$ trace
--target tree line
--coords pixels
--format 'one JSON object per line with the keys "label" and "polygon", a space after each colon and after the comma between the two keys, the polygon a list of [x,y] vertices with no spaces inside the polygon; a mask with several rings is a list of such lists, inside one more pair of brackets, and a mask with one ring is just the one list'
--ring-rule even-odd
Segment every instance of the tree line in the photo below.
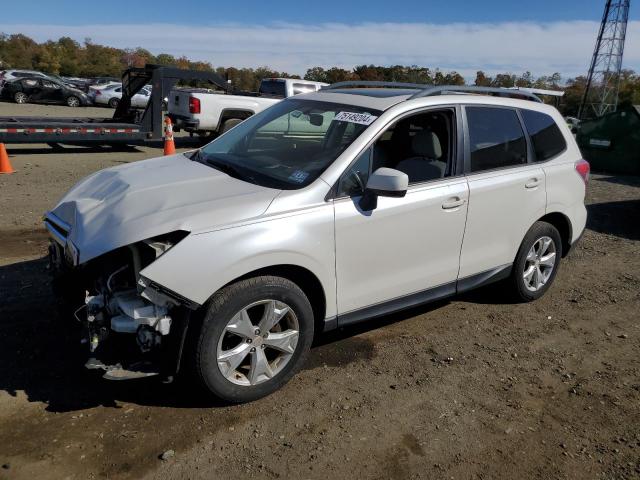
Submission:
{"label": "tree line", "polygon": [[[16,68],[31,69],[72,77],[120,76],[123,70],[129,67],[140,67],[150,63],[204,71],[214,71],[231,82],[234,88],[241,90],[257,90],[261,78],[272,77],[300,78],[299,75],[274,70],[268,67],[242,68],[215,66],[208,62],[190,60],[184,56],[177,57],[164,53],[154,55],[144,48],[120,49],[93,43],[88,37],[82,44],[66,36],[54,41],[39,43],[22,34],[7,35],[0,33],[0,68]],[[313,67],[305,72],[303,79],[331,83],[349,80],[366,80],[417,83],[432,85],[465,85],[465,79],[456,71],[447,72],[420,66],[388,66],[360,65],[352,69]],[[478,71],[473,84],[480,86],[505,87],[530,87],[546,89],[561,89],[566,92],[559,105],[564,115],[576,115],[586,86],[586,78],[582,76],[564,79],[557,73],[547,76],[536,77],[528,71],[518,75],[511,73],[501,73],[491,76],[483,71]],[[631,70],[623,70],[620,80],[620,103],[640,104],[640,76]]]}

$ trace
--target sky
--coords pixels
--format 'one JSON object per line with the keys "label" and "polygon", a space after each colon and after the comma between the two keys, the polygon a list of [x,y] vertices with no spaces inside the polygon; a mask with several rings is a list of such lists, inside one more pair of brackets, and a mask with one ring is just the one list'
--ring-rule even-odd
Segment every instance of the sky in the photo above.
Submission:
{"label": "sky", "polygon": [[[462,1],[458,0],[399,0],[245,1],[241,2],[197,0],[137,2],[117,0],[93,3],[64,0],[31,0],[28,10],[19,2],[9,2],[1,8],[0,32],[25,34],[39,41],[69,36],[81,42],[88,38],[97,43],[123,48],[143,47],[155,54],[163,52],[210,62],[213,66],[268,67],[301,75],[312,66],[351,68],[361,64],[391,65],[395,64],[416,65],[457,71],[471,79],[479,68],[490,74],[507,71],[518,74],[528,70],[537,76],[560,72],[565,78],[586,73],[604,7],[604,0],[537,0],[531,3],[511,0]],[[640,71],[640,10],[632,2],[623,67]]]}

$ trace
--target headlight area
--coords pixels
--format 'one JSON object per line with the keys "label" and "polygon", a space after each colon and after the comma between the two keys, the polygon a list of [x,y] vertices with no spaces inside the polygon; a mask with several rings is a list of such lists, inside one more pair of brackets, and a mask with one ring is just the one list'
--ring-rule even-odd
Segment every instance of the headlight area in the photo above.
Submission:
{"label": "headlight area", "polygon": [[178,338],[184,334],[183,322],[188,321],[188,310],[191,305],[184,305],[180,300],[151,287],[149,281],[140,277],[140,271],[153,262],[187,236],[188,232],[178,231],[132,244],[108,253],[82,266],[86,294],[84,304],[77,309],[74,316],[86,326],[82,341],[89,349],[89,358],[85,366],[90,369],[104,370],[104,378],[118,380],[144,377],[162,374],[169,377],[173,372],[163,372],[163,365],[167,365],[165,356],[170,355],[177,344],[181,348],[182,339]]}

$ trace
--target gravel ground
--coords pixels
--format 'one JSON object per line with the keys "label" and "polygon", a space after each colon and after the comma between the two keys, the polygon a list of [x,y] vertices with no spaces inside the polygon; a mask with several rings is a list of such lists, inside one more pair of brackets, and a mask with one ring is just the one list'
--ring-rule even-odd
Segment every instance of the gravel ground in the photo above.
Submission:
{"label": "gravel ground", "polygon": [[[553,287],[542,300],[521,306],[502,302],[500,285],[319,337],[306,367],[282,391],[249,405],[225,406],[204,401],[185,384],[162,385],[153,380],[109,383],[84,372],[73,339],[60,333],[43,257],[47,241],[39,218],[76,181],[96,169],[157,155],[158,149],[138,148],[127,151],[70,149],[58,154],[45,146],[10,147],[11,160],[18,173],[0,178],[0,479],[65,478],[75,479],[200,478],[352,478],[429,478],[640,478],[640,178],[593,175],[588,194],[589,224],[581,244],[563,264]],[[6,115],[8,106],[0,103],[0,115]],[[28,107],[44,109],[67,110],[60,107]]]}

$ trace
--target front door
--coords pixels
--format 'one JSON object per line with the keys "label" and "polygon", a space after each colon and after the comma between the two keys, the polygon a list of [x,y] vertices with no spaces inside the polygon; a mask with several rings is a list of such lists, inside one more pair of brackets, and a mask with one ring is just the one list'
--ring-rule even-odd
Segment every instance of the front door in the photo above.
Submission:
{"label": "front door", "polygon": [[[458,271],[460,250],[464,231],[468,200],[468,186],[464,176],[454,174],[454,161],[457,157],[455,139],[455,113],[453,109],[444,111],[431,111],[405,118],[393,125],[347,169],[338,187],[337,197],[334,201],[335,215],[336,267],[339,324],[345,324],[454,293]],[[371,171],[383,166],[400,170],[409,175],[409,188],[404,198],[379,197],[377,207],[371,211],[363,211],[359,205],[362,189]]]}

